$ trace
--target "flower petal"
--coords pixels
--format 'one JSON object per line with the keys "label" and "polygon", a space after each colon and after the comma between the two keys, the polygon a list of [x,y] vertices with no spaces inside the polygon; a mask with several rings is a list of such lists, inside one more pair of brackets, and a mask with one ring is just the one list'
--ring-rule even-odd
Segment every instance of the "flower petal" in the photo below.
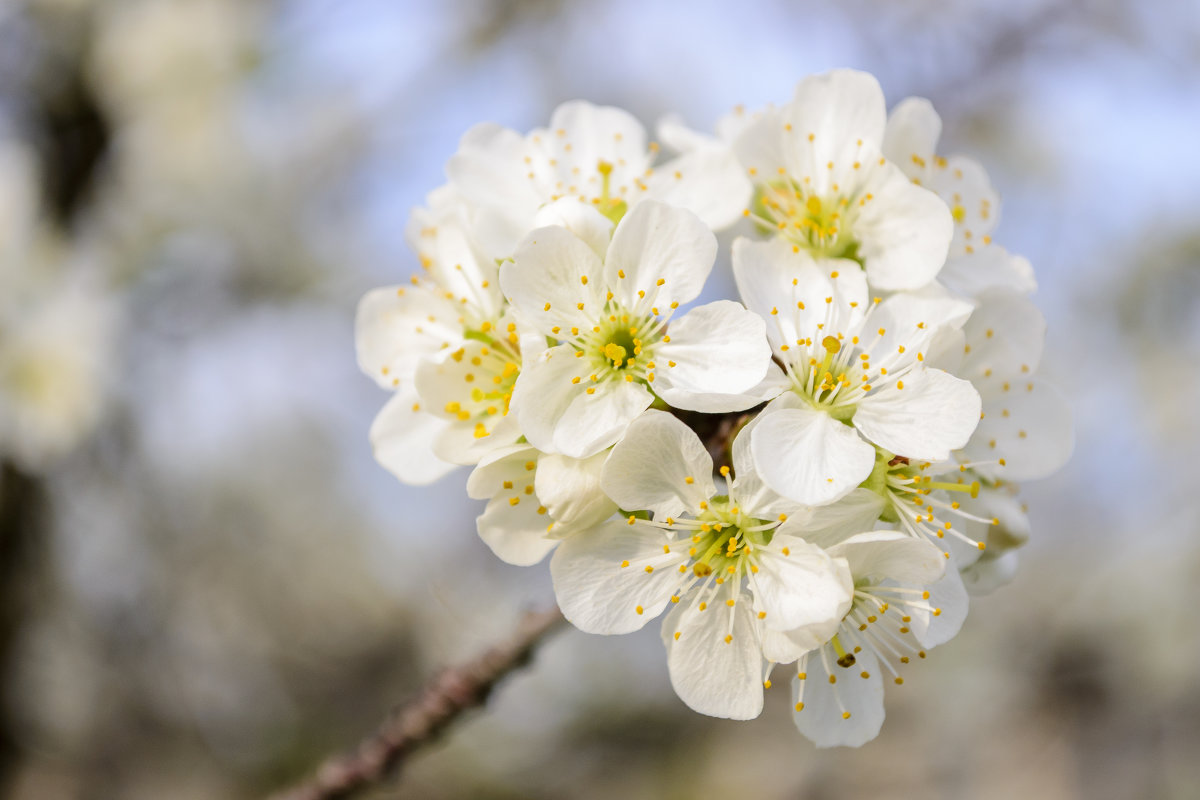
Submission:
{"label": "flower petal", "polygon": [[981,559],[963,570],[962,579],[967,592],[973,596],[985,595],[1011,582],[1015,576],[1018,565],[1018,554],[1013,550],[995,558]]}
{"label": "flower petal", "polygon": [[458,322],[459,311],[449,301],[424,287],[389,286],[368,291],[359,302],[355,322],[355,334],[358,363],[361,369],[382,387],[392,389],[410,380],[420,360],[435,354],[447,344],[455,345],[462,339],[462,327]]}
{"label": "flower petal", "polygon": [[575,197],[565,197],[541,207],[534,219],[533,227],[559,226],[565,228],[589,245],[599,259],[603,259],[607,250],[613,229],[613,223],[592,205],[583,202]]}
{"label": "flower petal", "polygon": [[846,558],[855,583],[865,580],[876,582],[888,580],[915,586],[927,586],[940,580],[947,571],[945,558],[939,549],[924,539],[920,539],[895,531],[879,530],[856,535],[830,548],[830,554]]}
{"label": "flower petal", "polygon": [[1024,294],[1030,294],[1036,290],[1037,285],[1032,266],[1026,258],[1010,253],[998,245],[992,244],[976,248],[972,253],[951,256],[938,275],[938,281],[959,295],[970,298],[976,298],[989,289],[1005,289]]}
{"label": "flower petal", "polygon": [[710,229],[721,230],[732,225],[740,219],[751,198],[752,186],[732,151],[726,146],[714,142],[704,144],[670,161],[656,167],[654,172],[646,181],[648,197],[694,212]]}
{"label": "flower petal", "polygon": [[[550,569],[558,604],[569,621],[585,632],[603,634],[627,633],[639,629],[659,614],[669,602],[679,579],[675,566],[687,557],[663,553],[662,546],[670,541],[664,532],[645,525],[630,526],[624,520],[611,520],[590,531],[578,533],[563,540],[551,561]],[[653,570],[647,573],[646,566],[654,566]]]}
{"label": "flower petal", "polygon": [[445,420],[420,411],[416,392],[406,388],[393,396],[376,417],[370,429],[369,437],[376,460],[403,483],[420,486],[432,483],[454,469],[455,465],[441,460],[433,452],[432,446],[435,439],[448,424]]}
{"label": "flower petal", "polygon": [[624,438],[611,451],[601,473],[601,483],[606,494],[622,508],[630,511],[647,510],[653,512],[656,520],[678,516],[685,511],[694,512],[716,493],[712,478],[713,460],[695,433],[683,423],[670,414],[650,409],[630,424]]}
{"label": "flower petal", "polygon": [[963,447],[979,423],[981,403],[978,393],[970,383],[936,369],[924,369],[909,374],[903,380],[873,391],[859,402],[852,424],[869,441],[895,454],[917,459],[940,460],[948,458],[951,451]]}
{"label": "flower petal", "polygon": [[573,325],[590,327],[593,316],[601,312],[604,305],[603,288],[600,284],[603,268],[600,260],[588,243],[563,227],[545,227],[532,231],[518,246],[512,262],[506,262],[500,269],[500,282],[504,293],[525,320],[544,334],[553,335],[556,327],[567,328]]}
{"label": "flower petal", "polygon": [[623,304],[633,308],[639,301],[638,292],[642,291],[657,305],[667,307],[673,302],[684,303],[691,301],[699,294],[712,268],[717,250],[716,238],[704,223],[692,212],[650,200],[636,204],[622,219],[613,235],[605,263],[605,282]]}
{"label": "flower petal", "polygon": [[745,597],[731,609],[721,602],[704,611],[697,610],[689,595],[663,621],[663,639],[668,651],[668,667],[673,688],[684,703],[699,713],[730,719],[753,719],[761,713],[763,704],[762,666],[763,661],[756,631],[756,621],[749,599]]}
{"label": "flower petal", "polygon": [[566,455],[578,458],[586,458],[611,446],[621,439],[630,423],[651,405],[654,396],[641,384],[615,378],[593,384],[594,393],[589,395],[581,383],[580,390],[557,422],[554,439],[554,449]]}
{"label": "flower petal", "polygon": [[528,142],[518,132],[490,123],[484,123],[474,127],[463,136],[458,150],[448,161],[446,171],[452,185],[474,205],[486,208],[492,217],[487,244],[502,253],[510,253],[522,234],[529,230],[528,223],[544,200],[528,177],[524,158],[532,153]]}
{"label": "flower petal", "polygon": [[1001,386],[1004,382],[1029,376],[1037,370],[1043,350],[1046,330],[1046,322],[1041,312],[1028,297],[1008,290],[994,289],[980,295],[978,307],[964,326],[966,341],[965,354],[960,374],[976,383],[982,392],[990,393],[991,388]]}
{"label": "flower petal", "polygon": [[505,488],[505,481],[514,482],[514,474],[519,479],[523,479],[526,474],[532,475],[537,467],[538,451],[527,444],[521,443],[495,449],[486,454],[478,463],[469,475],[466,485],[468,497],[475,500],[490,499]]}
{"label": "flower petal", "polygon": [[828,548],[855,535],[873,530],[885,506],[885,501],[878,493],[865,488],[856,488],[838,501],[821,506],[809,507],[790,513],[788,519],[777,529],[777,533],[800,536],[810,543]]}
{"label": "flower petal", "polygon": [[733,140],[733,150],[741,165],[750,176],[767,176],[776,174],[779,168],[786,169],[791,160],[788,155],[792,148],[791,142],[785,139],[785,110],[768,108],[756,119],[747,121]]}
{"label": "flower petal", "polygon": [[[585,391],[581,384],[589,369],[584,359],[575,358],[573,348],[568,345],[559,345],[545,351],[533,359],[527,360],[514,385],[510,406],[510,415],[515,415],[521,430],[529,442],[543,452],[556,452],[555,435],[559,422],[578,395]],[[577,377],[580,383],[572,383]]]}
{"label": "flower petal", "polygon": [[842,498],[870,475],[874,463],[874,448],[860,438],[854,429],[835,420],[822,411],[804,407],[788,407],[777,400],[763,414],[751,437],[752,455],[759,474],[766,485],[783,496],[806,505],[822,505]]}
{"label": "flower petal", "polygon": [[[548,518],[534,497],[521,497],[518,504],[512,505],[508,496],[498,496],[490,500],[484,512],[477,519],[477,530],[479,535],[496,556],[507,563],[519,566],[527,566],[539,563],[559,542],[547,537]],[[540,507],[544,513],[537,513]]]}
{"label": "flower petal", "polygon": [[911,628],[914,635],[925,648],[933,648],[948,641],[958,634],[966,618],[969,608],[969,600],[960,572],[954,564],[949,563],[942,579],[928,585],[929,597],[927,604],[941,612],[935,616],[928,612],[912,614]]}
{"label": "flower petal", "polygon": [[793,719],[798,729],[819,748],[838,746],[858,747],[877,737],[885,716],[883,700],[884,692],[881,670],[875,657],[868,649],[858,653],[854,665],[844,668],[837,665],[827,646],[820,652],[810,654],[799,666],[799,672],[807,677],[793,679],[793,700],[798,711],[794,710]]}
{"label": "flower petal", "polygon": [[863,261],[870,284],[875,290],[906,290],[920,288],[933,280],[945,262],[954,232],[953,218],[945,203],[935,194],[910,182],[900,169],[889,163],[875,167],[863,190],[873,195],[872,201],[862,206],[853,229],[859,241],[859,254]]}
{"label": "flower petal", "polygon": [[655,389],[661,398],[674,407],[711,413],[741,410],[755,404],[735,396],[753,388],[762,381],[771,362],[771,351],[765,336],[765,324],[761,318],[733,301],[723,300],[696,307],[671,324],[669,329],[671,341],[657,346],[655,352],[657,367]]}
{"label": "flower petal", "polygon": [[788,167],[793,176],[809,175],[819,179],[828,171],[823,167],[829,162],[839,165],[850,164],[859,156],[861,143],[875,150],[882,144],[886,120],[886,107],[882,90],[877,80],[868,73],[846,69],[839,69],[804,78],[798,85],[793,99],[786,110],[786,120],[792,127],[786,134],[791,144]]}
{"label": "flower petal", "polygon": [[852,603],[854,583],[846,563],[832,556],[824,550],[797,537],[777,533],[769,546],[758,550],[757,564],[759,569],[752,581],[756,609],[767,613],[763,623],[769,628],[786,631],[805,626],[816,639],[812,645],[818,645],[833,636]]}
{"label": "flower petal", "polygon": [[935,155],[942,128],[942,123],[930,100],[918,97],[909,97],[896,104],[888,118],[882,147],[884,156],[898,166],[911,178],[923,179]]}
{"label": "flower petal", "polygon": [[[1003,384],[999,390],[988,394],[983,405],[984,416],[962,455],[966,460],[980,462],[975,471],[990,478],[1023,481],[1044,478],[1056,471],[1067,462],[1074,448],[1073,420],[1070,407],[1060,392],[1049,383],[1037,379]],[[1005,460],[1003,465],[996,463],[1000,459]]]}
{"label": "flower petal", "polygon": [[586,459],[577,459],[555,454],[543,454],[537,462],[535,481],[536,494],[554,520],[553,536],[560,537],[567,533],[585,529],[598,524],[616,512],[617,506],[606,496],[601,487],[600,474],[609,453],[601,452]]}

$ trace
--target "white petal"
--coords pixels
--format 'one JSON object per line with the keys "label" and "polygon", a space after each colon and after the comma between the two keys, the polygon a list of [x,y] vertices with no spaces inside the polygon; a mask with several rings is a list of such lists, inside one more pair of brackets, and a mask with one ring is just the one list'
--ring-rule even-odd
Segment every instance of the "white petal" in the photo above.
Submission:
{"label": "white petal", "polygon": [[[862,315],[868,300],[866,283],[863,271],[855,262],[838,259],[814,260],[806,250],[793,251],[792,246],[779,238],[760,243],[741,237],[734,242],[732,253],[734,276],[741,296],[747,307],[767,320],[767,335],[776,352],[782,356],[781,345],[794,346],[796,339],[815,336],[818,324],[824,324],[832,332],[848,332]],[[829,297],[835,298],[830,305],[824,301]]]}
{"label": "white petal", "polygon": [[937,280],[961,296],[975,298],[990,289],[1005,289],[1024,294],[1035,292],[1037,285],[1032,266],[1026,258],[1009,253],[1002,247],[993,244],[975,248],[973,253],[951,256],[938,275]]}
{"label": "white petal", "polygon": [[542,455],[537,464],[535,483],[536,494],[555,522],[553,533],[557,536],[597,525],[615,512],[618,508],[604,493],[601,487],[600,475],[608,453],[602,452],[584,460],[554,454]]}
{"label": "white petal", "polygon": [[763,661],[756,631],[756,623],[751,604],[746,596],[730,610],[722,601],[701,612],[694,607],[688,596],[663,621],[663,639],[668,651],[668,667],[672,685],[681,699],[695,711],[712,716],[734,719],[753,719],[761,713],[763,702]]}
{"label": "white petal", "polygon": [[[709,413],[720,413],[751,408],[771,400],[791,388],[791,383],[775,362],[768,362],[767,372],[761,381],[741,393],[731,394],[716,392],[708,393],[703,401],[704,409]],[[676,403],[671,403],[677,407],[684,407]]]}
{"label": "white petal", "polygon": [[871,286],[878,290],[903,290],[920,288],[933,280],[945,262],[954,231],[953,219],[944,202],[935,194],[912,183],[897,167],[889,163],[874,167],[866,189],[875,196],[862,207],[854,225],[854,232],[860,243],[859,251]]}
{"label": "white petal", "polygon": [[432,233],[421,240],[426,246],[419,251],[427,261],[426,265],[433,283],[443,293],[442,298],[456,304],[465,299],[481,318],[495,318],[504,304],[498,281],[498,265],[496,259],[486,251],[468,228],[466,220],[460,216],[431,220]]}
{"label": "white petal", "polygon": [[779,168],[786,168],[790,162],[787,154],[791,149],[791,143],[785,139],[786,135],[784,113],[783,109],[767,109],[757,119],[747,122],[734,139],[732,147],[741,165],[749,175],[767,176],[776,174]]}
{"label": "white petal", "polygon": [[941,612],[936,616],[926,612],[912,614],[911,628],[914,635],[925,648],[933,648],[948,641],[958,634],[969,610],[969,600],[958,567],[950,563],[941,579],[928,586],[930,596],[927,603]]}
{"label": "white petal", "polygon": [[[909,292],[893,295],[879,304],[871,320],[871,328],[877,326],[885,331],[878,341],[870,345],[871,363],[878,365],[886,364],[892,373],[917,359],[917,354],[931,349],[940,331],[961,327],[968,319],[975,308],[969,303],[952,297],[943,291],[930,289],[920,292]],[[905,349],[902,355],[899,350],[902,345]]]}
{"label": "white petal", "polygon": [[692,211],[712,230],[722,230],[740,220],[751,199],[752,187],[741,166],[729,147],[713,143],[704,145],[655,168],[654,172],[646,181],[648,197]]}
{"label": "white petal", "polygon": [[654,396],[641,384],[614,378],[591,385],[596,391],[589,395],[583,385],[557,423],[554,439],[554,450],[576,458],[586,458],[611,446],[621,439],[630,423],[651,405]]}
{"label": "white petal", "polygon": [[939,460],[948,458],[950,451],[960,448],[968,441],[979,422],[981,403],[978,393],[970,383],[935,368],[911,372],[903,379],[904,389],[899,388],[900,382],[875,390],[860,401],[853,420],[854,427],[868,440],[892,453],[918,459]]}
{"label": "white petal", "polygon": [[443,461],[434,455],[432,446],[435,439],[448,424],[445,420],[420,411],[418,399],[413,390],[402,390],[391,398],[374,420],[369,435],[376,460],[403,483],[420,486],[430,484],[454,469],[455,465]]}
{"label": "white petal", "polygon": [[793,680],[793,702],[804,704],[802,710],[793,712],[793,719],[798,729],[818,747],[848,746],[857,747],[875,738],[878,734],[885,716],[883,701],[884,690],[881,670],[874,656],[866,649],[857,655],[856,663],[846,668],[837,666],[832,656],[826,654],[837,683],[829,683],[830,674],[824,667],[819,653],[810,654],[801,667],[807,678]]}
{"label": "white petal", "polygon": [[[1074,448],[1073,420],[1070,407],[1060,392],[1050,384],[1040,380],[1015,381],[1001,385],[999,390],[988,394],[983,405],[984,416],[962,455],[968,460],[981,462],[975,471],[990,478],[1023,481],[1044,478],[1056,471],[1067,462]],[[995,462],[1003,458],[1004,466]]]}
{"label": "white petal", "polygon": [[749,420],[738,432],[732,444],[731,450],[734,479],[730,498],[750,516],[762,519],[768,519],[783,514],[791,515],[802,511],[807,507],[783,497],[764,484],[753,461],[751,442],[753,429],[763,417],[760,413]]}
{"label": "white petal", "polygon": [[483,457],[469,475],[466,486],[468,496],[473,499],[490,499],[504,489],[504,482],[517,483],[534,474],[537,467],[538,453],[536,449],[526,444],[515,444],[493,450]]}
{"label": "white petal", "polygon": [[979,305],[964,327],[966,351],[960,374],[976,383],[983,391],[1000,386],[1003,382],[1029,376],[1037,370],[1043,350],[1046,328],[1046,322],[1041,312],[1028,297],[1008,290],[994,289],[981,294]]}
{"label": "white petal", "polygon": [[464,135],[458,150],[448,161],[446,171],[452,185],[477,206],[487,207],[495,216],[495,223],[491,227],[493,233],[504,233],[504,237],[493,237],[488,245],[499,247],[501,252],[510,252],[520,234],[528,229],[528,224],[543,199],[527,176],[528,170],[523,160],[530,152],[529,145],[520,134],[494,124],[484,123],[473,128]]}
{"label": "white petal", "polygon": [[536,229],[520,243],[511,262],[506,262],[500,269],[500,282],[505,294],[526,321],[544,334],[553,334],[555,327],[591,326],[590,320],[604,308],[604,296],[600,281],[603,268],[599,258],[587,243],[566,229],[558,226]]}
{"label": "white petal", "polygon": [[497,496],[489,502],[483,514],[477,518],[477,530],[481,538],[498,557],[507,563],[519,566],[529,566],[539,562],[558,544],[557,540],[547,538],[547,515],[538,513],[539,505],[536,498],[531,496],[521,497],[518,505],[512,505],[508,496]]}
{"label": "white petal", "polygon": [[606,494],[622,508],[630,511],[651,510],[656,519],[679,516],[683,511],[694,512],[716,493],[712,479],[713,461],[695,433],[672,415],[661,411],[651,410],[644,413],[630,425],[624,438],[611,451],[601,473],[601,483]]}
{"label": "white petal", "polygon": [[613,229],[613,222],[597,210],[594,205],[585,203],[574,197],[564,197],[541,208],[536,215],[533,223],[535,227],[558,226],[565,228],[589,245],[599,259],[603,259],[607,250]]}
{"label": "white petal", "polygon": [[883,145],[883,155],[896,164],[910,177],[923,178],[935,154],[942,127],[940,117],[926,98],[909,97],[896,104],[888,118]]}
{"label": "white petal", "polygon": [[689,127],[678,113],[670,113],[660,118],[655,128],[657,139],[673,151],[681,153],[688,153],[699,148],[713,146],[720,141],[716,138],[699,132]]}
{"label": "white petal", "polygon": [[855,535],[873,530],[884,508],[885,501],[878,493],[865,488],[856,488],[844,497],[833,503],[821,506],[810,507],[790,513],[787,521],[780,526],[778,532],[799,536],[811,543],[828,548]]}
{"label": "white petal", "polygon": [[462,327],[458,322],[459,311],[446,299],[423,287],[388,286],[369,291],[359,302],[355,323],[355,334],[358,363],[362,370],[384,388],[393,389],[410,380],[420,359],[434,355],[447,344],[456,345],[462,338]]}
{"label": "white petal", "polygon": [[[649,620],[657,616],[669,602],[680,576],[675,568],[685,557],[663,554],[662,548],[669,540],[666,534],[648,526],[631,526],[622,520],[612,520],[592,530],[575,534],[564,539],[551,561],[550,568],[558,603],[567,619],[577,627],[589,633],[610,634],[627,633],[640,628]],[[656,566],[650,573],[645,570],[645,566]]]}
{"label": "white petal", "polygon": [[816,638],[814,646],[831,638],[852,603],[854,582],[845,562],[832,557],[821,548],[806,542],[802,539],[777,532],[768,549],[760,549],[758,560],[759,571],[754,575],[751,585],[754,591],[756,609],[767,612],[763,622],[769,628],[786,631],[805,626]]}
{"label": "white petal", "polygon": [[973,159],[962,156],[953,156],[943,161],[937,161],[924,185],[939,195],[951,210],[955,221],[954,239],[950,251],[951,255],[961,255],[969,252],[983,243],[995,228],[999,220],[1000,201],[983,167]]}
{"label": "white petal", "polygon": [[1015,576],[1018,565],[1018,553],[1011,551],[997,558],[981,559],[963,570],[962,579],[965,587],[969,594],[975,596],[985,595],[1011,582]]}
{"label": "white petal", "polygon": [[670,324],[669,331],[671,341],[655,348],[656,376],[655,391],[669,404],[678,408],[713,413],[741,410],[755,404],[731,396],[749,391],[762,381],[771,362],[771,351],[765,335],[765,325],[762,318],[733,301],[721,300],[695,308]]}
{"label": "white petal", "polygon": [[886,109],[883,93],[876,79],[868,73],[845,69],[840,69],[802,79],[785,115],[792,127],[788,135],[794,144],[788,165],[794,175],[821,176],[827,171],[814,169],[831,161],[838,165],[853,163],[859,155],[859,141],[876,150],[882,143],[885,129]]}
{"label": "white petal", "polygon": [[[510,403],[510,415],[515,415],[521,429],[528,441],[543,452],[556,452],[555,435],[559,422],[577,396],[586,390],[581,381],[586,378],[589,368],[584,359],[575,358],[573,349],[568,345],[559,345],[546,351],[531,361],[527,361],[516,381]],[[573,378],[580,378],[581,383],[572,383]]]}
{"label": "white petal", "polygon": [[832,502],[846,495],[869,475],[874,463],[875,449],[860,438],[854,429],[833,419],[826,413],[808,408],[781,407],[774,411],[769,405],[753,432],[751,440],[752,455],[759,474],[766,485],[783,496],[807,505],[819,505]]}
{"label": "white petal", "polygon": [[830,548],[831,554],[845,558],[856,583],[865,580],[876,582],[887,580],[917,586],[926,586],[940,580],[946,572],[945,559],[941,551],[926,540],[916,538],[894,531],[881,531],[858,534]]}
{"label": "white petal", "polygon": [[687,303],[699,294],[712,268],[717,248],[716,238],[703,222],[692,212],[653,201],[646,201],[637,204],[624,216],[614,232],[605,263],[605,282],[625,305],[632,307],[638,303],[638,290],[642,291],[658,305],[665,307],[672,302]]}
{"label": "white petal", "polygon": [[624,109],[608,106],[597,106],[585,101],[576,100],[563,103],[553,111],[548,131],[543,132],[545,153],[557,163],[557,178],[570,194],[582,193],[590,197],[601,195],[602,181],[597,168],[601,160],[611,166],[610,185],[613,194],[627,194],[634,188],[634,180],[644,173],[648,158],[645,129],[639,121]]}
{"label": "white petal", "polygon": [[481,342],[467,340],[457,351],[445,350],[437,358],[423,360],[416,370],[415,385],[423,405],[429,412],[450,420],[451,424],[434,440],[434,452],[443,460],[461,464],[475,464],[485,452],[514,443],[521,435],[514,418],[503,414],[503,400],[472,394],[489,385],[493,374],[488,368],[499,363],[491,359],[484,363],[481,355],[486,348]]}

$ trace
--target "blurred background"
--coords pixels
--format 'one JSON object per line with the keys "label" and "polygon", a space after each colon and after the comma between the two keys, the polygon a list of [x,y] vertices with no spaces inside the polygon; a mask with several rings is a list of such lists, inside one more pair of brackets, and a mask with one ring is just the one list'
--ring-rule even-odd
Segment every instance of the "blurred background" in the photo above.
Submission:
{"label": "blurred background", "polygon": [[[946,123],[941,149],[981,159],[1005,200],[997,240],[1034,262],[1050,331],[1043,371],[1074,400],[1078,443],[1073,461],[1054,478],[1025,488],[1035,531],[1015,583],[975,602],[964,632],[890,690],[883,734],[861,750],[817,751],[792,728],[785,680],[778,680],[762,719],[742,724],[692,714],[671,692],[656,627],[614,639],[562,631],[478,713],[368,797],[457,798],[908,798],[1200,798],[1200,370],[1200,5],[1172,0],[945,0],[723,3],[566,0],[0,0],[0,795],[25,800],[262,797],[360,738],[439,667],[503,639],[522,610],[554,602],[546,569],[505,566],[478,540],[461,470],[429,490],[403,488],[372,460],[366,430],[386,396],[356,370],[351,326],[357,298],[370,287],[405,280],[419,265],[402,240],[407,212],[443,180],[443,165],[468,126],[489,119],[523,131],[546,122],[557,103],[577,97],[624,106],[649,125],[672,110],[703,130],[736,105],[786,101],[800,76],[842,65],[876,73],[892,104],[911,93],[931,97]],[[708,297],[733,295],[727,264],[718,265]]]}

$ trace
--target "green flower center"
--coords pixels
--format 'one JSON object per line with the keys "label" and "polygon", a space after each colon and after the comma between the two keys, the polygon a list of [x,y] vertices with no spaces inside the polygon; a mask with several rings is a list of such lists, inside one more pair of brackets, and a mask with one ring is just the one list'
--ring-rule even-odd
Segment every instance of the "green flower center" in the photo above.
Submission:
{"label": "green flower center", "polygon": [[805,186],[789,178],[783,178],[757,185],[751,207],[751,214],[765,231],[779,235],[812,252],[815,257],[844,258],[862,262],[858,255],[859,242],[852,230],[859,202],[856,198],[838,193],[836,183],[833,195],[821,196],[812,192]]}

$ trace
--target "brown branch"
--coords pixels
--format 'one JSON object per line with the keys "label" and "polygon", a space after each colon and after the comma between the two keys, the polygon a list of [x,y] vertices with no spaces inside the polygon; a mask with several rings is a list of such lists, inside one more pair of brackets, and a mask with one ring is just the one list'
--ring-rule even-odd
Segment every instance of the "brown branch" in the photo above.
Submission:
{"label": "brown branch", "polygon": [[310,779],[274,796],[274,800],[339,800],[383,779],[402,764],[411,753],[432,741],[465,712],[483,704],[496,684],[507,675],[526,663],[541,640],[566,621],[556,608],[525,614],[511,637],[470,662],[443,670],[425,687],[414,701],[395,710],[375,733],[365,739],[352,752],[329,758]]}

